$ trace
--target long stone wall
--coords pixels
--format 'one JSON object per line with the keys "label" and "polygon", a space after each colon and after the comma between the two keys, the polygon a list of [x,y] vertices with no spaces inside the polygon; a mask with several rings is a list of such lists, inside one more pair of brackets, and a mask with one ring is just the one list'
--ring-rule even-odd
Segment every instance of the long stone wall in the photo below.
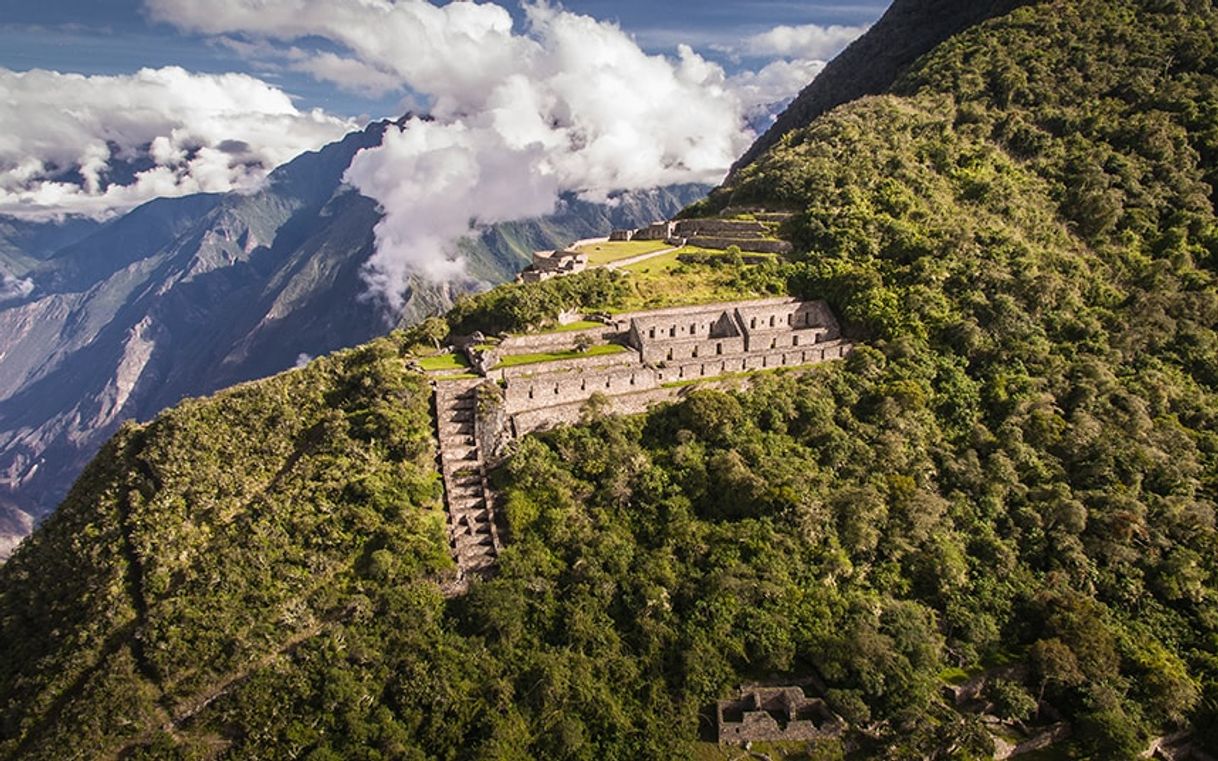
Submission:
{"label": "long stone wall", "polygon": [[823,328],[833,338],[839,337],[838,324],[827,304],[822,301],[810,301],[806,302],[790,301],[788,302],[768,302],[744,304],[737,307],[736,311],[743,330],[746,334],[751,331],[771,329],[787,331],[815,327]]}
{"label": "long stone wall", "polygon": [[554,352],[574,349],[581,338],[592,343],[602,343],[613,338],[617,332],[611,325],[587,330],[529,335],[511,336],[503,339],[498,346],[501,353],[512,354],[519,354],[539,352]]}
{"label": "long stone wall", "polygon": [[[634,368],[582,373],[561,372],[510,379],[505,392],[506,407],[513,418],[518,435],[537,428],[548,418],[558,422],[577,422],[582,405],[596,393],[612,398],[651,399],[640,395],[645,392],[669,391],[655,398],[672,399],[682,387],[664,388],[664,384],[691,381],[714,381],[726,375],[809,365],[846,357],[852,348],[849,342],[836,341],[799,349],[787,349],[680,362],[653,368],[641,364]],[[645,408],[632,410],[639,413]]]}
{"label": "long stone wall", "polygon": [[625,394],[659,387],[659,372],[640,363],[632,367],[600,369],[584,373],[557,373],[530,376],[509,380],[505,393],[509,411],[514,413],[519,411],[585,401],[596,393],[608,395]]}
{"label": "long stone wall", "polygon": [[686,238],[704,235],[743,238],[768,235],[769,231],[766,226],[759,222],[750,220],[738,220],[711,218],[697,219],[677,220],[675,227],[675,234]]}
{"label": "long stone wall", "polygon": [[721,338],[700,338],[671,341],[646,345],[641,353],[644,361],[650,363],[670,362],[699,358],[711,358],[745,352],[745,339],[741,336]]}
{"label": "long stone wall", "polygon": [[790,253],[793,249],[793,245],[786,241],[769,239],[743,239],[714,236],[697,236],[685,239],[687,245],[716,250],[725,250],[732,246],[737,246],[743,251],[781,255]]}
{"label": "long stone wall", "polygon": [[598,368],[609,368],[621,365],[639,365],[639,355],[637,351],[628,350],[620,353],[596,355],[529,365],[519,365],[491,370],[490,376],[502,380],[562,371],[587,370]]}
{"label": "long stone wall", "polygon": [[802,348],[789,348],[730,356],[693,360],[665,366],[657,370],[658,380],[661,384],[666,383],[711,378],[728,374],[792,367],[805,366],[848,356],[853,347],[849,342],[836,341]]}
{"label": "long stone wall", "polygon": [[[561,425],[571,425],[580,422],[588,398],[549,407],[518,412],[513,417],[516,435],[522,436],[535,431],[548,429]],[[677,400],[684,389],[678,388],[653,388],[653,389],[607,397],[606,413],[621,415],[641,413],[658,404]]]}

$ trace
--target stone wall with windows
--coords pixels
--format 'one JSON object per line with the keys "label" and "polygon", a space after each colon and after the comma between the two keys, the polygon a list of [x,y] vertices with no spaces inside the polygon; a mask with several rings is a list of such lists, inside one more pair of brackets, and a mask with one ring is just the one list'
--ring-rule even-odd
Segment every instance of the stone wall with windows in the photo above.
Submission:
{"label": "stone wall with windows", "polygon": [[741,373],[809,365],[848,356],[853,344],[841,339],[837,322],[825,302],[776,298],[659,310],[617,315],[607,327],[581,333],[507,338],[499,347],[502,355],[573,348],[576,336],[585,335],[597,343],[618,342],[630,348],[619,354],[601,355],[493,370],[490,374],[503,388],[504,404],[518,435],[545,425],[576,421],[584,404],[596,394],[615,401],[607,409],[641,411],[657,399],[672,399],[691,385]]}

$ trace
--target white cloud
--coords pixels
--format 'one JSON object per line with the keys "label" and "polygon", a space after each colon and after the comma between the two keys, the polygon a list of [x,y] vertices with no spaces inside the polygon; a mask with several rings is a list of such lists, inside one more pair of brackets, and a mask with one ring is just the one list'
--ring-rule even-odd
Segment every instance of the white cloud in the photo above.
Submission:
{"label": "white cloud", "polygon": [[826,62],[818,60],[778,60],[770,63],[757,72],[745,71],[731,78],[730,82],[733,89],[741,99],[746,111],[750,115],[765,111],[775,104],[785,103],[807,85],[824,69]]}
{"label": "white cloud", "polygon": [[[565,11],[546,2],[525,3],[526,29],[514,30],[511,14],[494,3],[367,0],[337,3],[326,0],[145,0],[153,18],[196,32],[240,36],[262,49],[272,40],[293,68],[305,68],[318,78],[371,92],[393,92],[393,82],[431,102],[427,109],[435,121],[413,120],[404,130],[390,129],[382,146],[361,152],[348,170],[346,180],[378,202],[386,215],[377,229],[377,250],[365,272],[371,287],[392,309],[399,306],[413,276],[456,282],[467,276],[455,242],[481,225],[544,214],[553,208],[560,192],[575,191],[587,198],[604,199],[613,191],[649,188],[677,182],[717,182],[753,138],[747,121],[767,105],[793,97],[819,70],[823,61],[781,61],[729,79],[723,68],[681,45],[673,57],[648,55],[616,25]],[[820,43],[803,28],[750,37],[750,50],[768,47],[803,55],[849,39],[858,32],[829,27]],[[342,52],[309,53],[297,47],[319,37],[337,44]]]}
{"label": "white cloud", "polygon": [[[34,219],[80,213],[103,218],[159,196],[254,189],[272,167],[341,136],[356,125],[318,111],[300,112],[283,91],[246,74],[194,74],[175,66],[116,76],[88,76],[41,70],[18,72],[0,68],[0,101],[8,105],[0,111],[0,212]],[[137,172],[120,183],[107,182],[106,171],[131,161]],[[63,181],[63,172],[76,172],[83,182]]]}
{"label": "white cloud", "polygon": [[403,306],[403,295],[413,275],[443,282],[459,282],[467,279],[464,260],[456,254],[455,242],[479,225],[547,214],[553,209],[560,186],[540,144],[513,145],[492,127],[468,127],[462,123],[444,124],[413,119],[402,130],[388,129],[381,146],[358,153],[344,178],[379,203],[386,213],[376,228],[377,248],[366,268],[365,277],[372,290],[395,313]]}
{"label": "white cloud", "polygon": [[782,25],[744,39],[741,44],[728,47],[729,52],[751,57],[778,57],[790,59],[815,60],[829,60],[867,30],[867,26],[825,26],[809,24],[797,26]]}
{"label": "white cloud", "polygon": [[181,28],[209,34],[239,33],[282,40],[296,40],[318,35],[343,45],[364,65],[394,76],[409,84],[425,83],[427,92],[447,94],[451,108],[460,110],[463,90],[475,91],[490,77],[518,70],[520,59],[529,55],[535,46],[529,39],[512,34],[512,16],[503,8],[491,3],[453,2],[440,7],[424,0],[368,0],[336,2],[329,0],[210,0],[204,4],[194,0],[147,0],[146,5],[153,19],[171,23]]}
{"label": "white cloud", "polygon": [[357,59],[340,56],[330,52],[324,52],[314,56],[310,56],[293,64],[292,68],[310,74],[318,80],[332,83],[354,92],[373,97],[378,97],[401,89],[402,85],[400,79],[393,74],[380,70]]}
{"label": "white cloud", "polygon": [[17,298],[23,298],[29,295],[33,292],[35,286],[31,280],[18,278],[6,273],[0,272],[0,301]]}

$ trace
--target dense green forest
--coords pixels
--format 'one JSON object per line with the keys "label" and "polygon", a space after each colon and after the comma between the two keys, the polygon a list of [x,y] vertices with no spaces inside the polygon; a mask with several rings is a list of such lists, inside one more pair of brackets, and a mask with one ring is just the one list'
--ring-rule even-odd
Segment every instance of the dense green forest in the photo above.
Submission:
{"label": "dense green forest", "polygon": [[1026,679],[996,683],[991,699],[1003,719],[1033,721],[1041,698],[1075,728],[1069,753],[1099,759],[1133,758],[1156,735],[1191,727],[1196,745],[1218,752],[1218,216],[1218,12],[1208,0],[1065,0],[1034,4],[956,36],[907,72],[889,94],[847,104],[793,133],[690,214],[750,203],[792,210],[793,260],[741,270],[740,292],[783,292],[829,299],[861,347],[844,363],[764,376],[745,392],[695,391],[685,401],[636,418],[603,418],[590,406],[587,423],[526,439],[496,476],[511,533],[496,576],[447,601],[436,582],[452,571],[443,543],[425,382],[401,361],[414,346],[452,330],[514,330],[551,319],[559,307],[611,308],[629,296],[624,276],[599,271],[533,286],[508,286],[462,302],[448,317],[273,379],[182,405],[148,426],[125,428],[91,466],[60,510],[0,571],[0,756],[16,758],[683,758],[694,754],[706,706],[749,679],[817,677],[853,732],[815,751],[823,758],[985,758],[994,746],[980,719],[945,703],[943,682],[999,664],[1025,664]]}

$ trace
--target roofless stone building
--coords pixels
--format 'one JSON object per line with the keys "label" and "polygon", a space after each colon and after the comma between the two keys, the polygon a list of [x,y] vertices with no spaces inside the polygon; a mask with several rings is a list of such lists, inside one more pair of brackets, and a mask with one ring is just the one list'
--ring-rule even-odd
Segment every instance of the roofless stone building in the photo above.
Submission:
{"label": "roofless stone building", "polygon": [[836,736],[844,730],[845,722],[830,710],[823,700],[816,698],[807,698],[800,687],[757,687],[742,689],[739,699],[719,701],[716,706],[718,740],[720,744],[743,744],[749,742],[807,741]]}

